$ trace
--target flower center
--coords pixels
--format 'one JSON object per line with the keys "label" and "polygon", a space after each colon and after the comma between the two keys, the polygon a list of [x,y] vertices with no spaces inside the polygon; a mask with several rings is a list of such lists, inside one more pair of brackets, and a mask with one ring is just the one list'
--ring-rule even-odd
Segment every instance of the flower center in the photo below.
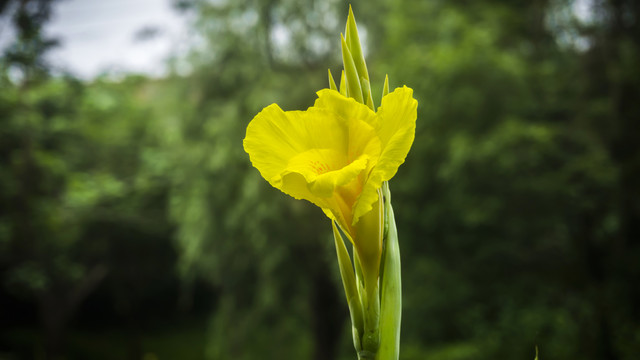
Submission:
{"label": "flower center", "polygon": [[320,175],[330,171],[332,170],[330,168],[326,163],[315,160],[312,160],[310,163],[311,168],[316,172],[316,174]]}

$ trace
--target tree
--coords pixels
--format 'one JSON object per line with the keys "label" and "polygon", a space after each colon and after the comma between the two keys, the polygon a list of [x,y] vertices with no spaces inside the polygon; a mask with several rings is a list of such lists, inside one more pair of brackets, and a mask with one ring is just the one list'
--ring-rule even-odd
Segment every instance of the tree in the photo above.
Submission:
{"label": "tree", "polygon": [[[144,149],[151,144],[139,139],[144,136],[148,110],[141,104],[139,91],[147,80],[133,77],[119,85],[99,80],[88,86],[69,76],[52,76],[44,55],[57,41],[44,38],[42,28],[50,16],[52,3],[48,1],[20,1],[5,5],[4,10],[16,10],[12,15],[17,38],[6,50],[0,67],[1,103],[3,127],[0,137],[0,152],[3,160],[0,166],[0,245],[0,266],[4,291],[16,297],[35,302],[41,321],[47,359],[65,355],[65,338],[69,323],[82,304],[105,280],[109,279],[126,318],[131,318],[135,309],[154,284],[162,283],[161,273],[176,282],[171,266],[176,260],[171,257],[170,228],[164,212],[156,210],[165,207],[166,183],[150,174],[141,166]],[[122,256],[124,248],[148,255],[143,258]],[[140,288],[147,284],[146,293],[140,294],[130,290]],[[158,272],[155,265],[167,270]]]}

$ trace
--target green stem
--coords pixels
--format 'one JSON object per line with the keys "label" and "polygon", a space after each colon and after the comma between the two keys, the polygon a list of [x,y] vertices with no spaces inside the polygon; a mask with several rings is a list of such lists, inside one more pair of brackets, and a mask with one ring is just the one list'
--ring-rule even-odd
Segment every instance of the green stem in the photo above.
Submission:
{"label": "green stem", "polygon": [[369,351],[364,350],[359,352],[358,353],[358,360],[375,360],[376,358],[376,354]]}

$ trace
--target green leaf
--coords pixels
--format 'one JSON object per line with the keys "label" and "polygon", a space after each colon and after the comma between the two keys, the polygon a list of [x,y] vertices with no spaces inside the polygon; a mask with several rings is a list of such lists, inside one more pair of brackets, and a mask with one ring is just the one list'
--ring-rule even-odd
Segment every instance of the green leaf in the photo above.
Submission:
{"label": "green leaf", "polygon": [[376,357],[377,360],[397,360],[399,356],[401,313],[402,308],[401,285],[401,273],[400,254],[398,241],[398,237],[394,214],[391,204],[390,193],[387,182],[383,187],[383,191],[385,199],[386,217],[388,229],[382,261],[383,265],[381,296],[381,313],[380,322],[381,344]]}
{"label": "green leaf", "polygon": [[348,97],[347,89],[346,84],[346,78],[344,70],[341,72],[340,85],[340,92],[343,96]]}
{"label": "green leaf", "polygon": [[354,342],[354,345],[357,351],[361,351],[360,337],[364,331],[363,317],[362,316],[363,312],[357,288],[354,270],[350,257],[345,245],[342,237],[334,221],[332,221],[332,225],[335,244],[340,272],[347,300],[352,322]]}

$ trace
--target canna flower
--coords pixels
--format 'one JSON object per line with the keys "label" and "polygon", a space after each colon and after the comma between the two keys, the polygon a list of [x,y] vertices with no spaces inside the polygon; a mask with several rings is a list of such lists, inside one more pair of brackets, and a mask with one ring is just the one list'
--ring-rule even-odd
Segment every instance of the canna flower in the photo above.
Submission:
{"label": "canna flower", "polygon": [[[367,70],[353,13],[350,6],[345,32],[341,39],[344,69],[342,73],[339,91],[329,70],[329,88],[317,92],[318,97],[313,106],[304,111],[283,111],[276,103],[264,108],[248,125],[243,145],[253,165],[272,186],[297,199],[305,199],[320,207],[331,220],[339,266],[351,317],[353,341],[359,359],[398,360],[399,354],[401,309],[402,305],[401,290],[400,257],[397,232],[389,188],[386,184],[395,174],[407,156],[414,139],[417,114],[417,103],[410,88],[403,87],[389,93],[388,78],[385,79],[381,106],[375,111]],[[354,246],[353,263],[338,228],[338,226]]]}
{"label": "canna flower", "polygon": [[412,96],[413,90],[404,86],[384,96],[376,113],[368,107],[331,89],[320,90],[314,105],[305,111],[283,111],[276,103],[266,107],[248,125],[243,145],[253,165],[272,186],[297,199],[305,199],[320,207],[329,218],[336,221],[360,252],[365,245],[359,240],[357,223],[377,205],[381,203],[380,189],[383,183],[391,179],[405,159],[414,140],[417,111],[417,102]]}

